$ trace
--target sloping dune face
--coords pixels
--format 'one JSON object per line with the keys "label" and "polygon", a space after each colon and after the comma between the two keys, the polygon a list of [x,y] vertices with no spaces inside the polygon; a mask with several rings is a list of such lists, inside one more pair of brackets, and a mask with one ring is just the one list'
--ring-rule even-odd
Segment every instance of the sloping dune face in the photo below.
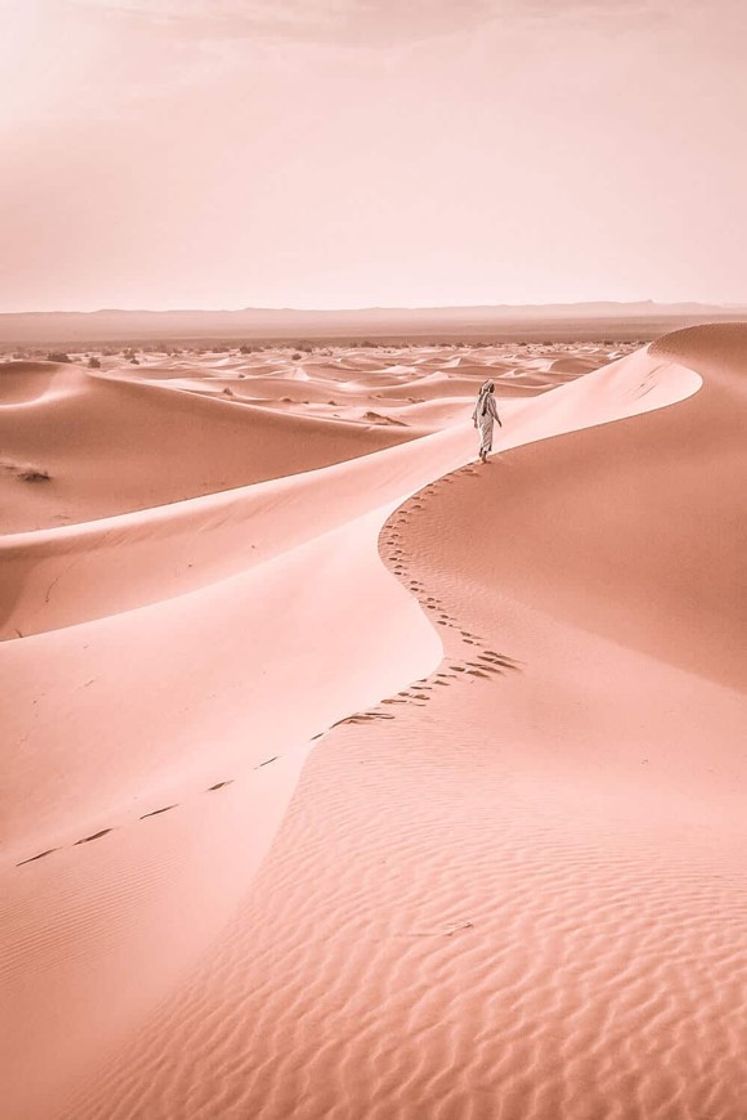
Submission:
{"label": "sloping dune face", "polygon": [[[405,442],[217,493],[53,530],[17,533],[0,542],[5,642],[0,647],[7,754],[3,786],[2,932],[4,1113],[12,1120],[392,1118],[741,1120],[747,1080],[743,1052],[745,1002],[744,827],[744,461],[743,328],[685,331],[571,380],[562,355],[496,354],[474,383],[523,368],[556,381],[530,396],[498,401],[505,422],[489,464],[474,466],[475,432],[456,410],[435,411],[443,379],[461,375],[441,352],[387,356],[389,375],[428,402],[441,430],[410,431]],[[136,384],[136,397],[211,405],[205,386],[172,388]],[[331,363],[342,382],[369,374],[370,355],[348,354]],[[387,412],[375,380],[364,411]]]}
{"label": "sloping dune face", "polygon": [[[3,528],[6,532],[83,522],[130,510],[151,507],[309,469],[357,456],[409,437],[378,429],[355,430],[341,422],[332,427],[312,416],[283,416],[217,396],[209,397],[141,378],[101,377],[77,370],[67,378],[65,392],[55,391],[53,379],[47,392],[39,391],[39,375],[0,368],[0,392],[9,378],[17,395],[28,392],[36,395],[4,405],[5,395],[0,396],[0,444],[3,449],[0,473],[3,500]],[[50,476],[36,485],[18,486],[18,476],[30,462]],[[30,375],[33,383],[23,390],[23,383]]]}
{"label": "sloping dune face", "polygon": [[[251,353],[141,354],[137,366],[124,356],[100,355],[97,370],[53,362],[10,361],[0,364],[0,529],[6,533],[69,525],[291,475],[350,459],[438,430],[462,418],[482,381],[493,376],[503,397],[531,397],[562,382],[563,347],[552,347],[545,358],[537,358],[537,348],[483,347],[441,348],[358,350],[325,348],[322,354],[272,348]],[[605,364],[607,352],[590,350],[574,374]]]}

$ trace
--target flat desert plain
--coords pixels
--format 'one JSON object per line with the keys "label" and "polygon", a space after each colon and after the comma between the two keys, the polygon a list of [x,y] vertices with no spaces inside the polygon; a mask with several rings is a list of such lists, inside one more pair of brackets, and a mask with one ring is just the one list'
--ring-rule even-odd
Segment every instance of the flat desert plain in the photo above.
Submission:
{"label": "flat desert plain", "polygon": [[[323,346],[124,355],[76,353],[69,362],[11,358],[0,364],[0,667],[3,738],[1,908],[3,1120],[738,1120],[747,1117],[747,710],[747,325],[735,323],[680,329],[648,345]],[[493,378],[502,425],[484,466],[470,418],[478,386]]]}

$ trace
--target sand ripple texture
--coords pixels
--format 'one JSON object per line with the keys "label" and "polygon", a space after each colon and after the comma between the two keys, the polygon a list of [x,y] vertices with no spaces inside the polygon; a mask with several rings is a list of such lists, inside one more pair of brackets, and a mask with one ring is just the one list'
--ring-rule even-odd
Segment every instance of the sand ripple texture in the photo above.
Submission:
{"label": "sand ripple texture", "polygon": [[[398,618],[398,647],[412,646],[387,679],[378,664],[387,646],[376,636],[365,672],[381,691],[318,737],[295,786],[275,777],[280,820],[267,831],[261,867],[247,820],[272,762],[244,789],[232,772],[200,799],[131,825],[79,851],[122,844],[123,890],[132,890],[132,863],[162,845],[156,883],[172,865],[182,878],[173,906],[205,899],[223,909],[157,996],[132,1007],[100,1052],[59,1075],[56,1097],[18,1120],[450,1120],[744,1120],[747,1095],[747,877],[744,870],[745,698],[737,663],[743,656],[744,566],[734,562],[745,511],[744,450],[734,442],[744,419],[740,351],[747,334],[726,331],[715,336],[679,331],[652,353],[645,351],[521,404],[514,449],[504,443],[486,467],[468,463],[469,430],[413,441],[406,488],[354,528],[335,528],[335,551],[352,531],[360,547],[345,545],[353,585],[377,589],[377,614]],[[367,565],[377,540],[384,573],[441,643],[440,653]],[[11,874],[69,874],[77,855],[72,846]],[[120,985],[138,985],[142,974],[125,936],[119,948]],[[343,648],[337,660],[336,708],[367,693],[348,685]],[[715,435],[688,456],[674,452],[703,421]],[[296,704],[312,707],[295,661]],[[316,540],[307,556],[320,565],[332,554]],[[78,908],[96,905],[78,878]],[[231,891],[211,887],[210,861]],[[369,458],[380,463],[404,450],[384,448]],[[283,569],[301,586],[305,563]],[[192,843],[192,855],[179,863],[174,852]],[[610,601],[610,570],[622,604]],[[225,765],[242,765],[235,745]],[[234,583],[233,597],[257,588]],[[104,994],[117,1006],[118,984]],[[711,517],[705,544],[698,526]]]}
{"label": "sand ripple texture", "polygon": [[506,763],[498,736],[487,726],[468,736],[448,722],[446,695],[433,701],[428,742],[418,749],[422,716],[408,713],[397,729],[342,733],[314,757],[252,901],[229,936],[222,957],[155,1019],[145,1039],[106,1071],[105,1088],[77,1101],[68,1115],[106,1117],[457,1117],[690,1118],[743,1117],[745,973],[743,875],[708,838],[677,856],[685,829],[672,822],[667,850],[661,852],[661,831],[588,804],[593,790],[576,797]]}

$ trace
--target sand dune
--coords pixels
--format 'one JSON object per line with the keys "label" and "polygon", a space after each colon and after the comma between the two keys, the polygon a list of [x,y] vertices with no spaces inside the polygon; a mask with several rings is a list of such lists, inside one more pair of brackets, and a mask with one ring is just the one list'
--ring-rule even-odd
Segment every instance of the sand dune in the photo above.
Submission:
{"label": "sand dune", "polygon": [[0,370],[0,408],[34,401],[47,394],[52,383],[67,371],[52,362],[19,361],[7,362]]}
{"label": "sand dune", "polygon": [[[270,478],[288,475],[363,454],[409,436],[405,433],[349,430],[342,424],[333,432],[312,417],[287,417],[233,407],[229,401],[206,398],[131,377],[101,377],[78,371],[72,390],[64,394],[40,394],[12,408],[0,408],[0,434],[4,460],[37,463],[51,475],[46,487],[18,488],[0,474],[3,491],[3,527],[6,532],[88,520],[124,511],[154,506]],[[24,372],[2,369],[2,386],[9,373],[15,385]],[[43,375],[33,372],[33,385]]]}
{"label": "sand dune", "polygon": [[[548,371],[547,391],[500,404],[506,422],[489,465],[476,468],[469,406],[449,379],[390,369],[422,402],[408,404],[378,383],[374,358],[339,358],[368,377],[366,409],[390,421],[380,428],[277,414],[157,384],[116,366],[103,380],[64,370],[73,389],[56,406],[102,418],[115,397],[133,427],[175,425],[164,447],[180,483],[152,478],[158,452],[115,453],[110,469],[127,496],[158,488],[157,505],[103,508],[104,481],[76,491],[93,520],[0,538],[4,643],[0,647],[8,753],[3,790],[3,948],[5,1109],[9,1120],[388,1117],[421,1118],[740,1120],[747,1080],[742,1050],[745,952],[743,859],[745,596],[744,326],[676,332],[656,345],[570,380],[574,365]],[[230,488],[190,492],[185,485],[215,466],[237,471]],[[198,415],[203,441],[180,467],[179,437]],[[36,384],[25,408],[46,414],[46,370],[30,370]],[[419,407],[437,429],[422,435],[395,422]],[[388,432],[406,434],[399,445],[367,444]],[[13,453],[29,454],[31,423]],[[283,451],[288,478],[271,476]],[[70,471],[77,457],[59,438]],[[247,429],[257,440],[241,460]]]}

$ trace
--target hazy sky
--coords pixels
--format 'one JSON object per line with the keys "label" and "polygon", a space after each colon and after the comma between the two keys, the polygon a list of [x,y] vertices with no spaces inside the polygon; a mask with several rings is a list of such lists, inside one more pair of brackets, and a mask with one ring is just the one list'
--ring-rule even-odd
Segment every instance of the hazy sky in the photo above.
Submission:
{"label": "hazy sky", "polygon": [[747,303],[747,5],[741,0],[227,0],[0,0],[0,310],[180,307],[428,305],[644,298]]}

